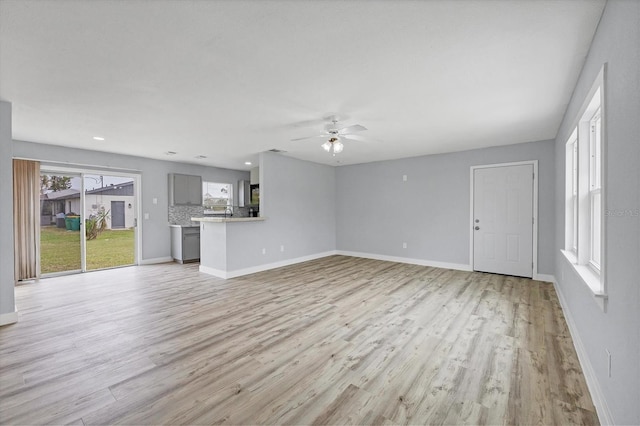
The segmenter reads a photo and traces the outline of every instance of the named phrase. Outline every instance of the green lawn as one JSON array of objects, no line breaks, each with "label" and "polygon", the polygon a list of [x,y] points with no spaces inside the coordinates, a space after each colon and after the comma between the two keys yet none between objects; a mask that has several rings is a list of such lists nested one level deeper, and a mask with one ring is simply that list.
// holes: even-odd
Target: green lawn
[{"label": "green lawn", "polygon": [[[80,239],[81,233],[77,231],[70,231],[50,226],[43,226],[41,230],[41,270],[42,274],[80,269]],[[134,264],[134,229],[126,230],[105,230],[97,239],[87,241],[87,270]]]}]

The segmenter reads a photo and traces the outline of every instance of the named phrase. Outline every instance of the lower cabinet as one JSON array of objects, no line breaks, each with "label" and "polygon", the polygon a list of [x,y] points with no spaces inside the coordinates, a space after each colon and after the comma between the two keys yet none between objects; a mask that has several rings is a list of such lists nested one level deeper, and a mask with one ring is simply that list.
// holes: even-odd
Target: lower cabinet
[{"label": "lower cabinet", "polygon": [[199,226],[185,226],[171,225],[171,254],[174,260],[180,263],[192,262],[196,262],[200,260],[200,230]]}]

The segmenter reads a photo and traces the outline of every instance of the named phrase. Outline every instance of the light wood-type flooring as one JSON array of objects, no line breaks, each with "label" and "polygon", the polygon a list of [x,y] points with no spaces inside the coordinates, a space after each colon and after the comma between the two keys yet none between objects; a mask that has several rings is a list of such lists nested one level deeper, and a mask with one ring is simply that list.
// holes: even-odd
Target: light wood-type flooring
[{"label": "light wood-type flooring", "polygon": [[552,284],[518,278],[339,256],[330,257],[229,280],[218,279],[198,272],[198,265],[165,264],[133,267],[46,279],[15,288],[20,322],[0,328],[0,424],[491,424],[598,424],[598,420],[557,297]]}]

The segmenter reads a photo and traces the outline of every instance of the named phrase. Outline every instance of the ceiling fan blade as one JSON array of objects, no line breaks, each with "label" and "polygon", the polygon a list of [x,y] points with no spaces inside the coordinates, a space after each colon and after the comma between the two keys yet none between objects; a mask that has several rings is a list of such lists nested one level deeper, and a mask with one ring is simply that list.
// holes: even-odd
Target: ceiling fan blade
[{"label": "ceiling fan blade", "polygon": [[357,124],[353,125],[339,129],[339,134],[342,135],[358,132],[362,131],[367,130],[367,128],[361,125]]},{"label": "ceiling fan blade", "polygon": [[326,138],[330,136],[327,134],[322,134],[320,135],[311,136],[303,137],[299,138],[291,139],[291,141],[297,141],[309,139],[317,138],[321,137]]}]

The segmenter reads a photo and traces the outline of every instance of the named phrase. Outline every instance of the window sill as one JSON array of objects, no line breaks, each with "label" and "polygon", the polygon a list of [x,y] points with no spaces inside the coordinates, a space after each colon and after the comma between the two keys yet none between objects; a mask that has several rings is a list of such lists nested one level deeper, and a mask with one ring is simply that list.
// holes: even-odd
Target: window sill
[{"label": "window sill", "polygon": [[584,283],[591,291],[596,298],[601,299],[607,299],[607,294],[602,289],[601,277],[596,273],[589,266],[577,264],[577,258],[573,252],[565,250],[560,250],[566,259]]}]

